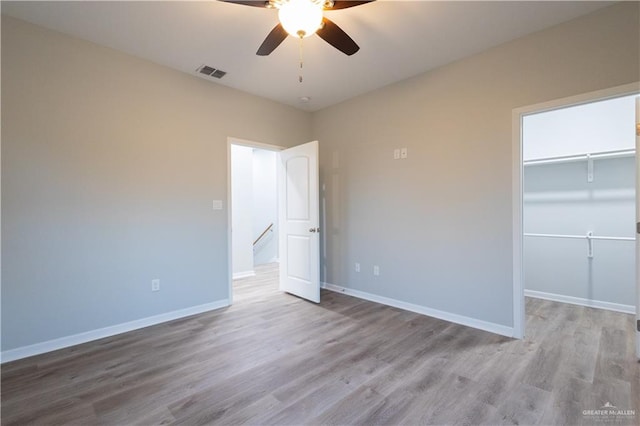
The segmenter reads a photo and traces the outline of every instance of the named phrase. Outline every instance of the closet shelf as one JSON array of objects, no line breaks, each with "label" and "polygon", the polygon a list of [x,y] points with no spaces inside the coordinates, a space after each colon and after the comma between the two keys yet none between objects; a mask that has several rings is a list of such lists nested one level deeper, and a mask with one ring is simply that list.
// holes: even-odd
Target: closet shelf
[{"label": "closet shelf", "polygon": [[635,156],[635,149],[628,149],[626,150],[605,151],[578,155],[564,156],[550,157],[523,161],[524,166],[549,164],[575,162],[588,160],[619,158]]},{"label": "closet shelf", "polygon": [[524,236],[531,237],[557,238],[576,239],[601,240],[624,241],[635,241],[635,237],[626,237],[604,236],[596,236],[587,234],[585,235],[575,235],[553,234],[524,233]]},{"label": "closet shelf", "polygon": [[524,236],[533,237],[553,238],[576,239],[581,239],[586,240],[587,244],[587,258],[594,258],[593,240],[600,240],[623,241],[635,241],[635,237],[626,237],[604,236],[594,236],[592,231],[588,231],[586,235],[577,235],[555,234],[544,234],[528,233],[524,233]]}]

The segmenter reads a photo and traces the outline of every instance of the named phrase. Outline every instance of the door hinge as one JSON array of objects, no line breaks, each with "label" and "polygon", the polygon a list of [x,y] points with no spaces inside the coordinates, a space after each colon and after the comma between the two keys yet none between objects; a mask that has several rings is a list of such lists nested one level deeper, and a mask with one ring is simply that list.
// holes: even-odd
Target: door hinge
[{"label": "door hinge", "polygon": [[636,231],[639,235],[640,233],[640,222],[637,222],[636,227]]},{"label": "door hinge", "polygon": [[637,322],[637,331],[640,332],[640,319],[638,319]]}]

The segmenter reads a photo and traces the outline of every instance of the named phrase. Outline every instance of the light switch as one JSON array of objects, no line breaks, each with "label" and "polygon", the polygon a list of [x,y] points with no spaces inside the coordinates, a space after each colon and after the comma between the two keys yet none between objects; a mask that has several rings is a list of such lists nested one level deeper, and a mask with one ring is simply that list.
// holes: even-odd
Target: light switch
[{"label": "light switch", "polygon": [[400,159],[400,149],[394,149],[393,153],[393,157],[395,161],[396,160]]},{"label": "light switch", "polygon": [[213,210],[222,210],[223,206],[222,205],[222,200],[213,200]]},{"label": "light switch", "polygon": [[400,152],[400,156],[402,159],[406,159],[408,156],[408,151],[406,147],[404,148],[402,148]]}]

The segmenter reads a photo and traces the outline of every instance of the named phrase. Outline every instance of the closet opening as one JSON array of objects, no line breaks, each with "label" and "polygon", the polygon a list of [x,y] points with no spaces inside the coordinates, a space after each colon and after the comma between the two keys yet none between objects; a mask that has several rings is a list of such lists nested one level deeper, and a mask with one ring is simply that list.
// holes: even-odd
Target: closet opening
[{"label": "closet opening", "polygon": [[[633,339],[640,291],[637,278],[636,213],[637,164],[636,159],[636,104],[638,97],[638,85],[634,84],[576,97],[514,110],[514,161],[518,157],[514,172],[514,336],[520,338],[527,336],[540,337],[551,330],[572,333],[590,328],[578,323],[583,320],[591,323],[604,319],[618,318]],[[537,316],[549,319],[548,330],[530,330],[525,327],[527,316]]]}]

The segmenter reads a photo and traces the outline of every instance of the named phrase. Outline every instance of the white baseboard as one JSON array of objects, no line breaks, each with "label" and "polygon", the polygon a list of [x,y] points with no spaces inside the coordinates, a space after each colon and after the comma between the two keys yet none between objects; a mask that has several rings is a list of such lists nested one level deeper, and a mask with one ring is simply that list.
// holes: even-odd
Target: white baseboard
[{"label": "white baseboard", "polygon": [[249,270],[251,271],[246,271],[234,273],[232,279],[234,280],[243,278],[252,277],[256,275],[254,270]]},{"label": "white baseboard", "polygon": [[595,300],[563,295],[530,290],[524,289],[524,296],[535,298],[583,306],[608,310],[625,313],[634,314],[636,313],[636,308],[632,305],[627,305]]},{"label": "white baseboard", "polygon": [[4,351],[0,355],[0,363],[4,363],[40,354],[64,348],[123,333],[146,327],[173,320],[194,315],[229,306],[228,298],[218,301],[169,312],[128,322],[55,339],[18,348]]},{"label": "white baseboard", "polygon": [[397,300],[361,291],[338,286],[330,283],[322,282],[322,288],[366,300],[409,311],[470,327],[509,337],[514,337],[514,331],[513,327],[506,326],[499,324],[484,321],[427,307]]}]

